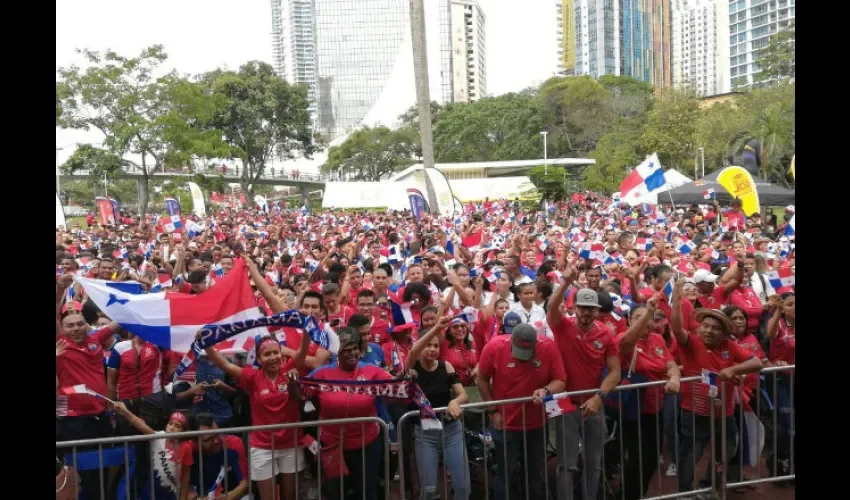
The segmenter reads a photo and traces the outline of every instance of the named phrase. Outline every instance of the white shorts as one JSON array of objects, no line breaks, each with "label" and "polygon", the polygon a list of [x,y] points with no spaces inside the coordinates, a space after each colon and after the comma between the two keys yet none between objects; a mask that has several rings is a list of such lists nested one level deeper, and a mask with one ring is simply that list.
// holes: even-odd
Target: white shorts
[{"label": "white shorts", "polygon": [[256,448],[252,448],[250,456],[251,479],[255,481],[261,481],[270,479],[279,474],[292,474],[305,469],[305,457],[303,448],[276,450],[271,450]]}]

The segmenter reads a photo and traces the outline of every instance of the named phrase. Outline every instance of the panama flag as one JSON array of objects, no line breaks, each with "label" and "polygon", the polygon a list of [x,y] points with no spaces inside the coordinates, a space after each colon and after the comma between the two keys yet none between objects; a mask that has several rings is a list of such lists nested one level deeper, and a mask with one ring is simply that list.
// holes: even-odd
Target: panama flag
[{"label": "panama flag", "polygon": [[[187,352],[195,339],[195,335],[202,326],[213,324],[227,324],[261,317],[252,292],[244,259],[236,259],[232,269],[226,276],[216,281],[216,285],[198,296],[173,292],[152,293],[144,295],[133,295],[108,286],[101,281],[79,277],[75,278],[83,287],[88,295],[107,316],[127,330],[160,347],[182,353]],[[246,331],[221,343],[217,347],[222,352],[247,352],[253,344],[255,335],[268,335],[265,326]]]},{"label": "panama flag", "polygon": [[412,302],[407,302],[400,304],[391,300],[390,302],[392,317],[392,321],[393,325],[400,325],[414,323],[414,321],[411,310]]},{"label": "panama flag", "polygon": [[162,219],[163,223],[162,225],[163,229],[169,233],[172,233],[179,230],[183,228],[183,224],[180,215],[171,215]]},{"label": "panama flag", "polygon": [[548,396],[544,398],[545,406],[545,410],[548,418],[552,418],[572,412],[576,410],[570,399],[568,393],[564,392]]},{"label": "panama flag", "polygon": [[778,270],[767,271],[766,276],[770,284],[779,293],[784,293],[779,290],[788,291],[793,291],[792,287],[795,285],[795,276],[793,270],[790,268],[781,268]]},{"label": "panama flag", "polygon": [[653,153],[650,157],[645,160],[639,165],[624,179],[619,188],[623,200],[633,206],[638,203],[640,199],[650,194],[656,193],[666,185],[663,169],[656,153]]}]

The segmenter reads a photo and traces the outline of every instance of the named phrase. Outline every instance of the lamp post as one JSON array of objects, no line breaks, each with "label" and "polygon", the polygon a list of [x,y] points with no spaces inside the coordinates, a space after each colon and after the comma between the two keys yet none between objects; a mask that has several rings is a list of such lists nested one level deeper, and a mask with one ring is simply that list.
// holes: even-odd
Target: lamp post
[{"label": "lamp post", "polygon": [[701,178],[705,177],[705,168],[704,159],[705,161],[704,149],[705,148],[701,147],[697,149],[699,149],[701,157]]},{"label": "lamp post", "polygon": [[[547,141],[547,139],[548,131],[543,131],[539,133],[543,136],[543,143],[544,161],[548,160]],[[548,164],[544,162],[544,174],[548,176]]]}]

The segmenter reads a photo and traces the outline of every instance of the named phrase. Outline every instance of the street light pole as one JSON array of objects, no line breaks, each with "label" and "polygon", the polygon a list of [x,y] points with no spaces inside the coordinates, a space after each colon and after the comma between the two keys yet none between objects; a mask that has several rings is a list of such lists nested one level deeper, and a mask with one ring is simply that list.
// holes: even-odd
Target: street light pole
[{"label": "street light pole", "polygon": [[704,161],[705,157],[704,152],[704,148],[700,146],[699,150],[701,155],[701,170],[702,178],[706,177],[705,176],[705,166]]},{"label": "street light pole", "polygon": [[419,123],[423,166],[427,199],[431,213],[435,214],[439,213],[438,202],[436,192],[428,174],[428,169],[435,168],[430,102],[428,68],[426,45],[425,18],[424,0],[409,0],[411,32],[415,85],[419,115]]},{"label": "street light pole", "polygon": [[[548,131],[543,131],[539,133],[543,136],[543,144],[544,160],[548,160],[547,141],[547,139]],[[548,176],[548,163],[544,163],[544,174]]]}]

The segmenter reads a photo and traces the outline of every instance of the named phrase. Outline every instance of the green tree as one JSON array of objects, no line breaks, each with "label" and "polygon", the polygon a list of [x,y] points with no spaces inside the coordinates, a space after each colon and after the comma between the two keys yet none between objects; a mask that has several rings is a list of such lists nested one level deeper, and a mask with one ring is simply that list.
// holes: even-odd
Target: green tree
[{"label": "green tree", "polygon": [[643,135],[640,140],[640,148],[648,153],[657,152],[662,165],[667,168],[685,169],[694,162],[696,147],[696,122],[701,111],[698,98],[693,92],[672,90],[665,93],[663,97],[657,100],[647,115],[647,120]]},{"label": "green tree", "polygon": [[610,193],[618,191],[620,183],[626,177],[628,168],[637,166],[643,159],[646,152],[640,148],[639,144],[643,131],[643,124],[637,119],[617,119],[610,130],[600,139],[595,150],[589,154],[596,162],[584,171],[583,187],[588,190],[600,191]]},{"label": "green tree", "polygon": [[768,46],[757,53],[757,64],[760,71],[753,77],[757,84],[770,81],[784,81],[795,78],[795,23],[792,19],[787,28],[771,36]]},{"label": "green tree", "polygon": [[294,158],[298,152],[308,157],[314,152],[316,146],[310,124],[306,87],[302,85],[291,85],[278,75],[269,64],[257,61],[252,61],[241,66],[238,72],[217,70],[201,77],[210,95],[224,99],[224,106],[216,114],[211,126],[222,131],[227,142],[233,149],[233,156],[242,160],[240,185],[249,198],[253,197],[254,187],[272,158]]},{"label": "green tree", "polygon": [[542,84],[539,94],[539,100],[544,121],[549,133],[548,137],[550,157],[578,156],[583,157],[595,148],[600,137],[608,130],[613,114],[611,95],[600,82],[587,76],[577,77],[553,77]]},{"label": "green tree", "polygon": [[[695,142],[698,147],[704,148],[706,174],[729,165],[728,158],[730,149],[734,144],[740,132],[745,125],[746,117],[739,107],[737,101],[716,103],[701,110],[696,121]],[[683,166],[679,169],[686,175],[692,170]]]},{"label": "green tree", "polygon": [[[100,131],[104,136],[104,149],[120,158],[122,166],[130,168],[143,177],[140,205],[140,213],[145,214],[148,198],[148,184],[153,173],[160,171],[167,165],[180,165],[190,161],[193,155],[216,157],[228,156],[229,148],[221,141],[221,132],[200,127],[211,119],[217,100],[204,95],[201,87],[181,78],[174,72],[157,77],[161,65],[167,58],[162,46],[156,45],[145,49],[138,56],[129,58],[110,51],[102,53],[86,50],[79,51],[89,64],[85,70],[75,66],[59,69],[60,81],[56,91],[62,110],[61,116],[57,108],[57,125],[66,128]],[[138,157],[139,162],[127,158],[128,154]]]},{"label": "green tree", "polygon": [[543,150],[542,138],[539,133],[543,130],[543,123],[539,113],[536,99],[532,96],[509,93],[501,96],[481,99],[472,103],[452,103],[443,108],[434,127],[435,156],[438,162],[465,162],[513,160],[539,158]]},{"label": "green tree", "polygon": [[331,147],[328,152],[328,160],[321,168],[322,172],[357,181],[378,181],[384,179],[416,162],[416,154],[419,147],[419,132],[410,127],[406,127],[393,131],[386,127],[381,126],[373,128],[366,127],[353,132],[341,145]]},{"label": "green tree", "polygon": [[567,184],[567,176],[566,169],[562,167],[551,167],[539,166],[532,168],[529,172],[529,178],[534,185],[538,194],[542,199],[550,201],[560,202],[568,198],[570,193]]},{"label": "green tree", "polygon": [[122,161],[119,155],[109,150],[95,147],[90,144],[81,144],[68,159],[64,164],[60,166],[60,171],[65,174],[70,174],[82,172],[87,172],[89,176],[88,182],[93,185],[102,184],[104,177],[113,181],[123,173],[122,168]]},{"label": "green tree", "polygon": [[759,160],[762,178],[788,186],[787,171],[795,151],[795,136],[794,132],[795,112],[795,85],[791,83],[779,83],[772,87],[754,90],[739,99],[739,105],[744,117],[744,123],[732,144],[731,153],[737,155],[750,140],[757,139],[761,145],[761,152]]}]

